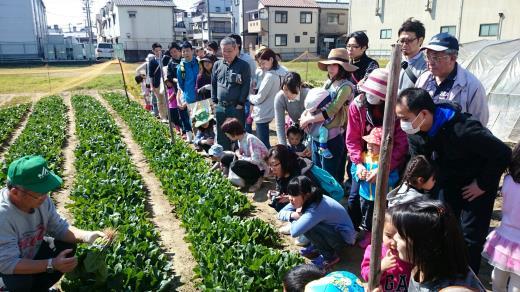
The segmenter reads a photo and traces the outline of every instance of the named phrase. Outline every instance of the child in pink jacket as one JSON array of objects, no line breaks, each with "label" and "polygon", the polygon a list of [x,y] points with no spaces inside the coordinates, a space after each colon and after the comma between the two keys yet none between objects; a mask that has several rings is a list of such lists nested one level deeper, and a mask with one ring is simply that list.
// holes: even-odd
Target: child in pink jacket
[{"label": "child in pink jacket", "polygon": [[[383,291],[407,291],[409,280],[410,282],[410,277],[412,266],[411,264],[399,259],[395,240],[393,238],[396,233],[396,229],[391,222],[391,217],[386,212],[385,217],[383,242],[381,256],[381,273],[380,286]],[[371,245],[367,245],[361,265],[361,275],[364,280],[368,281],[370,270],[370,261]]]}]

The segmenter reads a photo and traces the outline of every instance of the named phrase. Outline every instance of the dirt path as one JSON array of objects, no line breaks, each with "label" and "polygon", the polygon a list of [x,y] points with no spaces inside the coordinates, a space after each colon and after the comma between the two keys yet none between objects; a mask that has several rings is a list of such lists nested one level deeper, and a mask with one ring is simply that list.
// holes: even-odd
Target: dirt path
[{"label": "dirt path", "polygon": [[75,158],[74,150],[78,144],[78,140],[76,136],[76,127],[75,116],[71,101],[71,95],[69,91],[62,94],[64,102],[68,109],[67,114],[68,125],[67,126],[67,138],[64,147],[62,151],[64,159],[63,168],[63,176],[64,184],[60,190],[53,194],[57,209],[59,214],[66,218],[69,223],[73,223],[73,218],[66,206],[72,202],[70,199],[70,195],[76,171],[74,164]]},{"label": "dirt path", "polygon": [[161,244],[165,253],[173,264],[173,269],[176,275],[180,277],[180,286],[176,288],[176,291],[196,291],[193,270],[196,266],[196,262],[192,255],[188,245],[183,239],[186,234],[185,230],[181,226],[181,222],[176,218],[172,212],[172,208],[162,190],[161,183],[151,170],[141,150],[138,145],[133,139],[131,135],[131,131],[121,118],[99,94],[90,94],[103,104],[114,118],[121,131],[123,139],[127,146],[130,152],[136,167],[143,179],[144,184],[149,194],[149,198],[147,202],[151,218],[156,227],[161,239]]},{"label": "dirt path", "polygon": [[43,92],[39,92],[37,93],[27,93],[5,94],[0,94],[0,107],[6,107],[15,105],[23,103],[32,102],[34,103],[38,101],[44,96],[48,95],[49,94]]},{"label": "dirt path", "polygon": [[30,109],[26,112],[17,126],[11,134],[11,136],[1,145],[0,146],[0,161],[4,161],[5,157],[5,155],[7,152],[9,148],[16,140],[18,138],[25,127],[32,112],[33,108],[33,104],[28,108]]}]

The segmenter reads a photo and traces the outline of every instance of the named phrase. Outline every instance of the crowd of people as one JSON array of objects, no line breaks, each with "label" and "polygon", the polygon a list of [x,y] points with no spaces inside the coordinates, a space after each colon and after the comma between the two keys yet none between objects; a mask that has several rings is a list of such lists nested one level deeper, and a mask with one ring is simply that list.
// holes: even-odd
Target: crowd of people
[{"label": "crowd of people", "polygon": [[[206,53],[194,58],[190,42],[172,43],[166,58],[155,51],[147,62],[147,73],[137,81],[143,81],[143,91],[152,112],[165,121],[168,117],[161,114],[161,89],[160,81],[164,79],[168,88],[173,127],[193,144],[191,123],[196,123],[197,135],[194,145],[208,154],[215,163],[212,169],[222,171],[232,183],[251,192],[258,190],[267,178],[274,180],[276,188],[268,191],[269,205],[277,210],[279,220],[288,222],[279,232],[295,237],[303,256],[310,258],[321,271],[330,269],[339,262],[342,247],[357,245],[365,250],[361,276],[367,281],[370,259],[372,223],[389,71],[367,55],[369,40],[365,32],[357,31],[346,35],[345,47],[331,49],[327,59],[316,62],[326,80],[322,86],[314,88],[303,81],[298,72],[291,72],[280,63],[280,57],[272,48],[261,47],[251,56],[241,50],[241,36],[231,35],[220,42],[220,47],[214,42],[203,49]],[[494,203],[503,173],[509,168],[510,177],[504,181],[510,193],[518,186],[515,177],[518,149],[514,152],[486,128],[490,113],[481,81],[457,63],[459,44],[456,38],[446,33],[435,34],[429,41],[425,41],[425,27],[420,21],[410,18],[403,23],[398,32],[402,55],[390,167],[387,193],[388,211],[386,215],[381,263],[382,271],[381,288],[385,291],[436,291],[446,286],[461,285],[478,290],[482,288],[478,278],[482,253],[495,268],[493,273],[494,285],[518,289],[520,225],[505,213],[509,226],[496,229],[486,243]],[[271,146],[270,125],[274,119],[277,144]],[[153,64],[162,63],[165,73]],[[453,258],[453,264],[446,264],[446,258]],[[511,243],[504,248],[504,241]]]},{"label": "crowd of people", "polygon": [[[327,59],[316,62],[326,80],[322,86],[314,88],[303,81],[298,72],[291,72],[281,64],[280,55],[270,48],[260,47],[253,56],[241,50],[241,37],[233,34],[217,42],[207,42],[204,47],[195,47],[189,42],[172,42],[165,52],[160,44],[154,43],[146,61],[136,69],[136,82],[141,85],[146,108],[213,161],[212,171],[221,171],[234,185],[250,192],[258,191],[266,180],[273,180],[277,187],[268,191],[269,205],[277,211],[279,220],[287,222],[279,231],[294,237],[302,255],[311,259],[312,264],[295,267],[286,275],[283,283],[285,291],[323,291],[329,284],[357,291],[368,278],[370,261],[380,261],[382,275],[378,291],[439,291],[456,287],[465,291],[480,291],[484,289],[478,278],[482,255],[493,265],[493,290],[498,291],[520,291],[520,145],[512,150],[486,128],[489,112],[485,90],[477,78],[457,63],[459,44],[456,38],[446,33],[436,34],[426,43],[423,23],[409,18],[400,27],[397,40],[403,50],[396,107],[388,189],[384,190],[388,204],[384,225],[383,244],[380,259],[371,259],[371,235],[379,158],[382,146],[384,112],[389,71],[367,56],[369,39],[363,31],[347,34],[345,47],[331,49]],[[72,270],[78,261],[72,255],[75,242],[92,242],[104,233],[97,231],[82,231],[68,225],[57,213],[47,193],[61,185],[61,179],[49,171],[41,157],[23,157],[9,166],[7,187],[0,192],[0,219],[5,223],[0,230],[0,283],[12,290],[36,287],[50,287],[63,273]],[[356,245],[366,250],[360,266],[362,281],[347,271],[325,274],[341,261],[342,248]],[[490,221],[499,188],[504,198],[502,224],[490,233]],[[50,251],[44,234],[56,237],[55,248]],[[271,145],[270,125],[274,119],[277,143]]]}]

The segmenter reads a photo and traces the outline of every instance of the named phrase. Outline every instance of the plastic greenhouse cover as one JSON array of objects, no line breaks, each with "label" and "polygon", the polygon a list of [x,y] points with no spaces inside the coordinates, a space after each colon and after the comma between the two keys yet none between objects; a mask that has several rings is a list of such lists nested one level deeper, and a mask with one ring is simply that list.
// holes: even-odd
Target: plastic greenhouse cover
[{"label": "plastic greenhouse cover", "polygon": [[485,40],[462,44],[459,53],[458,63],[474,74],[482,83],[487,93],[490,116],[489,122],[487,126],[497,137],[506,142],[517,143],[520,139],[520,39],[515,40],[501,41],[493,41]]}]

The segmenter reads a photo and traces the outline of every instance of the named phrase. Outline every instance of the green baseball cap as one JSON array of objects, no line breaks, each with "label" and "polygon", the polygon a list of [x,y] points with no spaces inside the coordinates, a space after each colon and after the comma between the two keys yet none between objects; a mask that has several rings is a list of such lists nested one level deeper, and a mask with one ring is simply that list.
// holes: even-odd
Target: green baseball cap
[{"label": "green baseball cap", "polygon": [[47,161],[41,156],[29,155],[30,156],[25,156],[14,161],[9,165],[7,177],[8,181],[13,185],[23,187],[24,189],[38,193],[44,194],[56,189],[62,185],[63,180],[49,169],[47,165]]}]

